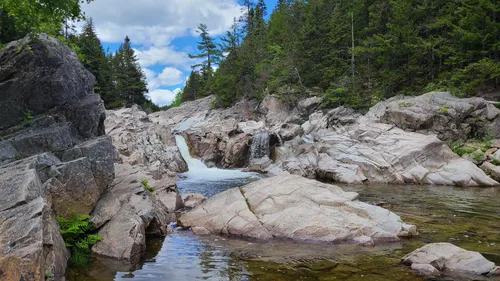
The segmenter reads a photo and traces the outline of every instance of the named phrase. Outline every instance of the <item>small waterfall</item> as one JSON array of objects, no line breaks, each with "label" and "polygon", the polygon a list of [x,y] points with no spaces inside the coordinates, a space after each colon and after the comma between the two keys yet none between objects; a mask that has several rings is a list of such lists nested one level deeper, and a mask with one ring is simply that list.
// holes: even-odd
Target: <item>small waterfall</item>
[{"label": "small waterfall", "polygon": [[204,182],[211,181],[215,182],[218,181],[225,181],[237,179],[255,178],[259,176],[254,173],[246,173],[239,170],[227,170],[215,168],[209,168],[199,159],[194,158],[190,155],[189,148],[186,141],[184,137],[180,135],[176,135],[175,137],[177,145],[182,156],[186,162],[188,166],[189,171],[183,174],[188,180]]},{"label": "small waterfall", "polygon": [[250,157],[251,161],[255,159],[258,159],[271,156],[270,155],[270,137],[268,132],[263,131],[256,134],[253,138],[252,144],[250,150]]}]

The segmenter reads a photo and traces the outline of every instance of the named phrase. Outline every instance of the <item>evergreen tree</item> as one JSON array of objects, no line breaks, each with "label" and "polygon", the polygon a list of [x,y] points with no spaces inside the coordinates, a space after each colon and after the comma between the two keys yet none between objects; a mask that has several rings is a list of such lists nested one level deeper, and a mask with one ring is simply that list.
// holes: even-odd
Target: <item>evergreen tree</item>
[{"label": "evergreen tree", "polygon": [[197,31],[200,35],[201,39],[198,43],[198,49],[200,53],[196,55],[188,55],[192,59],[202,59],[202,62],[193,66],[193,69],[197,69],[200,68],[203,78],[206,82],[210,78],[213,72],[213,67],[219,65],[222,58],[222,51],[220,50],[215,42],[214,38],[211,37],[209,33],[208,28],[205,24],[200,24]]}]

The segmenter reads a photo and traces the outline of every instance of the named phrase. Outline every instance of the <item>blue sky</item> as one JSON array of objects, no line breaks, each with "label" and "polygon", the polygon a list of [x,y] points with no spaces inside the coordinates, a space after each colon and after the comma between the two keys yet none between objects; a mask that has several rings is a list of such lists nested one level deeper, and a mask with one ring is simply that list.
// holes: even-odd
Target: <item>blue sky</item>
[{"label": "blue sky", "polygon": [[[105,48],[111,51],[116,50],[126,35],[130,37],[140,63],[146,75],[151,99],[159,105],[168,105],[173,99],[177,91],[183,88],[186,79],[190,72],[193,61],[188,58],[188,54],[196,53],[196,44],[198,37],[195,31],[198,24],[203,23],[207,24],[213,36],[217,37],[225,32],[233,22],[233,17],[240,17],[242,5],[236,0],[105,0],[97,0],[83,7],[87,17],[93,17],[97,32]],[[269,12],[275,7],[277,0],[266,0]]]}]

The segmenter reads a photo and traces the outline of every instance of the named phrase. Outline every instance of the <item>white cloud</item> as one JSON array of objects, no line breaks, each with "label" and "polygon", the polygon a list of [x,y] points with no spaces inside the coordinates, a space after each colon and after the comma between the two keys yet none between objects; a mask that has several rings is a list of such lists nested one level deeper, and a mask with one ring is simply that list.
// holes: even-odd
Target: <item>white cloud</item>
[{"label": "white cloud", "polygon": [[179,52],[175,50],[172,46],[166,46],[164,47],[152,47],[145,50],[135,50],[137,56],[142,67],[147,67],[157,65],[169,65],[177,67],[183,70],[189,70],[192,62],[189,58],[187,53],[183,52]]},{"label": "white cloud", "polygon": [[195,30],[199,23],[205,23],[214,35],[219,35],[225,32],[231,25],[234,17],[238,17],[241,13],[241,7],[236,0],[140,0],[98,0],[84,6],[85,13],[93,18],[99,35],[103,42],[121,42],[127,34],[134,43],[148,46],[152,45],[161,46],[166,46],[176,37],[189,34],[196,35]]},{"label": "white cloud", "polygon": [[152,70],[144,67],[143,71],[146,77],[146,82],[147,80],[149,91],[154,90],[159,88],[163,86],[173,86],[177,85],[182,84],[185,80],[183,72],[175,68],[171,67],[165,67],[162,72],[158,74]]},{"label": "white cloud", "polygon": [[177,85],[183,82],[183,73],[179,70],[175,68],[169,67],[165,67],[161,73],[158,76],[161,86],[172,86]]},{"label": "white cloud", "polygon": [[172,91],[164,89],[157,89],[149,92],[149,96],[152,101],[159,106],[170,105],[175,98],[176,94],[182,90],[178,88]]}]

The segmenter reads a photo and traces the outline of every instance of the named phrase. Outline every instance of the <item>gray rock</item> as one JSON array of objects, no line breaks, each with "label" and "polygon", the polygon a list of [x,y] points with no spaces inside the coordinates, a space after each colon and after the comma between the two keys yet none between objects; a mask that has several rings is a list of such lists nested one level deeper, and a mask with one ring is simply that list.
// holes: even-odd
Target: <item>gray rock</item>
[{"label": "gray rock", "polygon": [[371,109],[367,115],[372,121],[393,124],[398,127],[406,130],[437,134],[441,140],[454,140],[466,137],[471,138],[476,136],[472,134],[483,133],[495,137],[500,137],[500,110],[490,103],[481,98],[475,98],[461,99],[453,96],[449,93],[432,92],[416,97],[405,97],[399,96],[380,103]]},{"label": "gray rock", "polygon": [[435,268],[435,267],[429,264],[420,264],[414,263],[411,265],[411,269],[417,274],[427,278],[431,278],[440,276],[440,271]]},{"label": "gray rock", "polygon": [[140,216],[135,213],[135,211],[126,207],[120,210],[104,227],[99,230],[98,235],[104,239],[92,247],[92,251],[96,254],[121,260],[124,260],[133,263],[139,262],[145,253],[146,247],[145,241],[146,237],[144,223]]},{"label": "gray rock", "polygon": [[200,227],[208,230],[213,234],[231,235],[266,240],[274,238],[288,239],[304,242],[312,242],[335,243],[343,242],[369,244],[382,242],[397,241],[401,235],[417,234],[414,226],[404,224],[397,215],[379,207],[366,204],[355,200],[359,194],[343,191],[338,187],[306,179],[299,176],[283,175],[257,181],[240,188],[234,188],[210,198],[199,206],[181,216],[178,223],[185,227]]},{"label": "gray rock", "polygon": [[0,226],[0,265],[1,279],[9,281],[26,280],[45,280],[45,272],[51,271],[57,280],[64,278],[66,266],[69,255],[60,234],[57,222],[48,202],[43,198],[44,192],[36,168],[44,165],[38,165],[38,157],[34,157],[3,166],[0,170]]},{"label": "gray rock", "polygon": [[82,215],[87,215],[91,213],[104,190],[104,188],[97,186],[92,170],[92,165],[88,158],[81,158],[76,160],[56,165],[51,168],[52,177],[44,184],[44,188],[49,192],[54,210],[57,215],[65,217],[69,217],[74,213]]},{"label": "gray rock", "polygon": [[487,274],[495,268],[495,264],[487,260],[479,253],[465,250],[449,243],[433,243],[418,249],[402,258],[403,263],[408,265],[417,264],[427,264],[431,265],[440,271],[444,271],[445,270],[451,272],[481,275]]},{"label": "gray rock", "polygon": [[308,98],[301,100],[297,103],[297,107],[299,111],[302,115],[306,116],[310,114],[318,107],[321,102],[321,98],[317,97],[311,97],[309,98]]},{"label": "gray rock", "polygon": [[289,141],[293,139],[298,136],[302,135],[303,134],[303,130],[301,126],[296,124],[283,124],[279,130],[279,134],[282,140],[285,141]]},{"label": "gray rock", "polygon": [[488,175],[493,179],[500,182],[500,166],[497,166],[489,162],[485,162],[481,165],[481,169]]},{"label": "gray rock", "polygon": [[18,160],[18,159],[15,158],[20,158],[20,154],[19,153],[9,142],[5,141],[0,141],[0,165]]},{"label": "gray rock", "polygon": [[500,266],[498,266],[496,267],[486,275],[489,277],[493,277],[500,276]]},{"label": "gray rock", "polygon": [[42,114],[56,115],[60,118],[71,123],[72,132],[77,137],[87,139],[105,134],[103,124],[105,115],[103,103],[99,96],[93,93],[93,89],[95,82],[94,76],[81,65],[74,51],[60,42],[43,34],[33,40],[29,36],[24,39],[10,43],[0,51],[0,93],[2,93],[2,103],[0,103],[0,131],[23,122],[25,113],[28,109],[35,116]]},{"label": "gray rock", "polygon": [[190,209],[194,208],[198,206],[207,200],[207,196],[206,198],[204,195],[196,193],[190,193],[192,194],[188,194],[182,195],[183,205],[185,208]]}]

